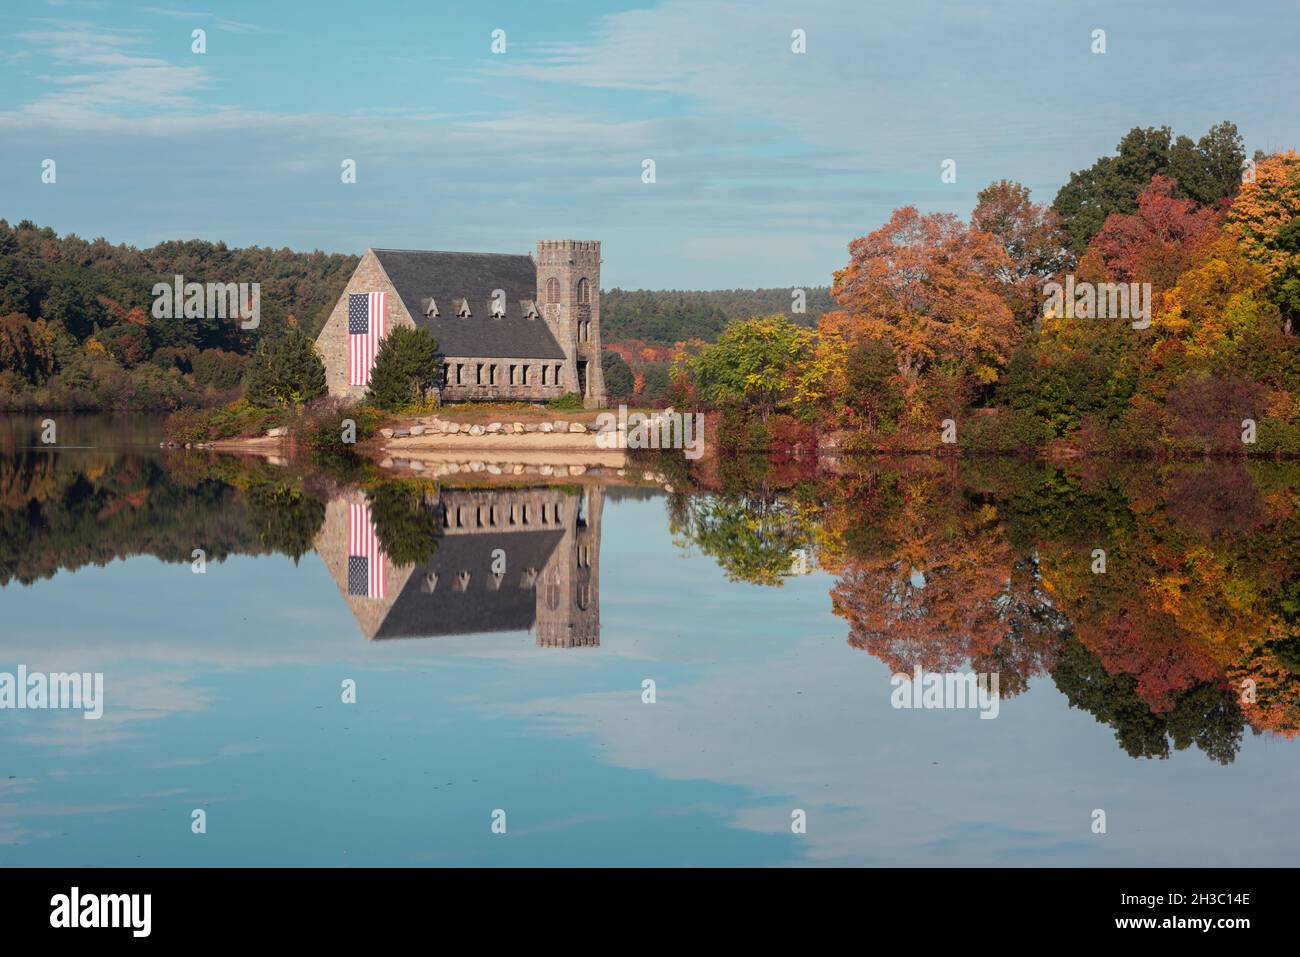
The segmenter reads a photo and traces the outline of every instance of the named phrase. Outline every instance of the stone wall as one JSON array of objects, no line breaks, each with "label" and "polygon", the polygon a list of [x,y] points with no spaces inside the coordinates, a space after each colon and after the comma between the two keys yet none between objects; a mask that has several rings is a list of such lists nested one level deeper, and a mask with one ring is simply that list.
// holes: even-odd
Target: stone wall
[{"label": "stone wall", "polygon": [[[445,359],[447,382],[442,391],[443,401],[451,402],[468,401],[544,401],[561,396],[567,391],[576,391],[576,386],[571,383],[567,385],[562,375],[558,384],[554,384],[554,372],[557,366],[564,367],[563,360],[542,360],[527,358],[449,357]],[[510,366],[515,366],[516,384],[510,384]],[[542,365],[547,366],[547,385],[542,385]],[[522,383],[523,369],[527,369],[527,386]],[[477,380],[479,365],[483,366],[480,384]],[[461,382],[457,382],[457,368],[462,370]],[[495,384],[489,371],[495,367]]]}]

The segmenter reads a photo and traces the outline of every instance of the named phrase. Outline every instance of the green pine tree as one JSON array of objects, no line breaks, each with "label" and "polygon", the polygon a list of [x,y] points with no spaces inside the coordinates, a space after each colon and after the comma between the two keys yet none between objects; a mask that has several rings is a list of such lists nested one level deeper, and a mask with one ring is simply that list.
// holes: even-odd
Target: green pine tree
[{"label": "green pine tree", "polygon": [[424,329],[402,326],[394,329],[384,338],[371,373],[367,402],[384,410],[397,410],[414,403],[424,401],[438,380],[441,367],[436,340]]},{"label": "green pine tree", "polygon": [[266,408],[305,403],[325,393],[326,389],[324,366],[316,352],[312,340],[298,328],[291,326],[278,335],[262,338],[248,365],[244,378],[245,398],[254,405]]}]

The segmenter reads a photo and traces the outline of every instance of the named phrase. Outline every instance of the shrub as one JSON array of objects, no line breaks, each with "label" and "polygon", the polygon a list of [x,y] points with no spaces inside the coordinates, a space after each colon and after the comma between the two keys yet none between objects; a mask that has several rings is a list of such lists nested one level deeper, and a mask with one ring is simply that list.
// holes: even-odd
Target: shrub
[{"label": "shrub", "polygon": [[305,408],[299,422],[298,428],[305,444],[314,451],[324,453],[343,453],[352,451],[343,440],[346,419],[355,424],[357,443],[373,436],[380,419],[380,413],[372,407],[337,398],[322,398]]},{"label": "shrub", "polygon": [[164,423],[164,434],[167,440],[179,443],[201,442],[208,440],[208,424],[211,411],[192,407],[185,407],[177,410],[168,415]]},{"label": "shrub", "polygon": [[200,387],[209,387],[219,390],[230,390],[238,387],[242,379],[247,361],[247,357],[219,349],[207,349],[197,354],[191,362],[195,381]]},{"label": "shrub", "polygon": [[164,347],[157,349],[150,358],[149,362],[166,370],[174,368],[184,373],[192,371],[194,358],[198,355],[198,351],[192,346],[184,347]]},{"label": "shrub", "polygon": [[550,409],[564,411],[581,410],[585,407],[582,395],[576,392],[570,392],[548,401],[546,406]]},{"label": "shrub", "polygon": [[762,419],[748,415],[744,410],[734,405],[723,409],[716,436],[717,447],[722,451],[734,453],[743,452],[765,451],[772,445],[772,435],[767,425]]},{"label": "shrub", "polygon": [[1050,436],[1050,428],[1029,413],[1012,409],[1003,408],[995,410],[983,410],[975,414],[962,417],[958,424],[958,446],[964,450],[1003,453],[1028,452],[1041,450],[1046,444]]},{"label": "shrub", "polygon": [[267,409],[256,406],[244,399],[230,405],[214,409],[181,408],[169,415],[164,424],[164,435],[170,441],[179,443],[190,442],[204,442],[227,438],[260,436],[267,430],[281,424],[286,418],[283,410]]}]

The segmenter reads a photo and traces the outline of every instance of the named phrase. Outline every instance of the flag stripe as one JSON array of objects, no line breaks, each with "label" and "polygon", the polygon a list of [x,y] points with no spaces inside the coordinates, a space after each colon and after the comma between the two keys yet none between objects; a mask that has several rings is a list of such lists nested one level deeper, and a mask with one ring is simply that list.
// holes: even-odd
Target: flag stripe
[{"label": "flag stripe", "polygon": [[349,384],[356,386],[368,385],[371,371],[381,343],[386,333],[386,292],[348,294],[348,342]]},{"label": "flag stripe", "polygon": [[[349,594],[381,599],[386,597],[386,557],[379,543],[367,505],[351,504],[349,508],[348,581]],[[358,580],[354,581],[354,570]],[[360,579],[364,575],[364,584]]]}]

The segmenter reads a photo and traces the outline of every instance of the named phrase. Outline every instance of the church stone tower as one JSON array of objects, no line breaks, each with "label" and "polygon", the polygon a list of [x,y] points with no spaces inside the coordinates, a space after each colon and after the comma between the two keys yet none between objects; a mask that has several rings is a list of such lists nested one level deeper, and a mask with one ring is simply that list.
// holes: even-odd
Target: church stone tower
[{"label": "church stone tower", "polygon": [[585,408],[602,408],[607,404],[601,362],[600,303],[600,241],[552,240],[537,242],[536,256],[537,278],[537,303],[541,308],[554,336],[566,355],[562,381],[565,391],[582,393]]},{"label": "church stone tower", "polygon": [[561,506],[565,533],[537,583],[536,627],[536,644],[540,647],[596,647],[600,642],[599,597],[599,558],[601,514],[603,510],[603,490],[597,486],[588,486],[576,497],[566,495]]}]

